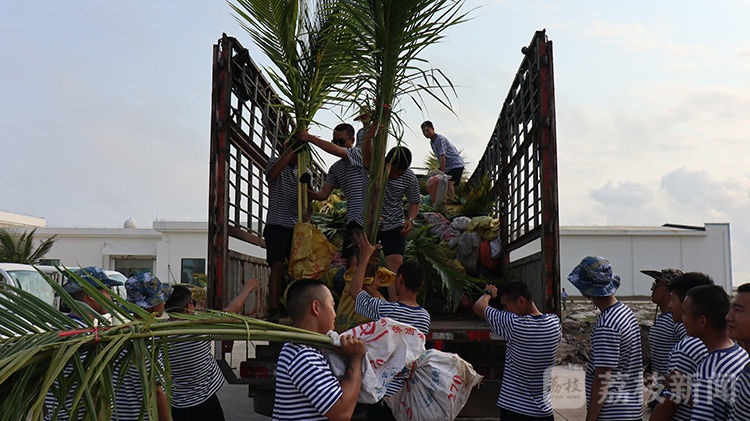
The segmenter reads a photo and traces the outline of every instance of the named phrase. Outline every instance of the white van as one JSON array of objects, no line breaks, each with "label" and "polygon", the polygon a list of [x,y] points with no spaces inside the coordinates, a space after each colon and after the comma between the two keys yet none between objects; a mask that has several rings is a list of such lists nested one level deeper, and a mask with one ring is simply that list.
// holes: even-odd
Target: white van
[{"label": "white van", "polygon": [[104,270],[104,272],[110,279],[122,282],[123,285],[119,286],[114,286],[110,288],[124,299],[127,299],[127,293],[124,285],[128,278],[121,273],[117,271],[113,270]]},{"label": "white van", "polygon": [[0,263],[0,282],[12,285],[30,293],[51,305],[56,307],[55,296],[54,289],[49,285],[41,274],[31,265],[12,263]]}]

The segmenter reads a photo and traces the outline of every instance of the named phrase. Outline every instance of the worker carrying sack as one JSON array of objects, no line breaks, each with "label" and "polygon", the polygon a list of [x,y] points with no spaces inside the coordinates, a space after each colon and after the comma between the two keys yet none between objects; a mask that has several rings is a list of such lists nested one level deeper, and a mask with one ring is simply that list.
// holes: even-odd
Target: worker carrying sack
[{"label": "worker carrying sack", "polygon": [[[372,320],[368,317],[358,314],[355,310],[355,301],[349,292],[352,278],[356,268],[350,268],[345,272],[343,276],[346,283],[344,287],[336,310],[335,329],[338,332],[342,332],[356,326],[364,324]],[[392,285],[397,275],[384,267],[379,267],[376,272],[374,277],[366,277],[364,280],[364,285],[370,285],[377,281],[378,288]],[[379,292],[374,298],[385,299]]]},{"label": "worker carrying sack", "polygon": [[[340,336],[351,335],[362,338],[365,344],[366,352],[363,367],[362,383],[358,401],[362,403],[376,403],[384,398],[388,383],[407,366],[411,366],[425,350],[425,335],[415,328],[407,324],[401,323],[389,318],[383,318],[363,325],[357,326],[340,334],[333,331],[328,332],[328,336],[332,337],[334,345],[340,346]],[[324,354],[328,360],[335,376],[340,377],[344,375],[347,367],[346,363],[336,351],[324,350]]]},{"label": "worker carrying sack", "polygon": [[288,271],[290,276],[296,280],[309,278],[318,279],[322,277],[329,269],[335,253],[336,249],[316,227],[310,223],[306,222],[300,222],[295,225],[293,236],[292,250],[290,254]]},{"label": "worker carrying sack", "polygon": [[482,380],[483,376],[477,374],[469,363],[462,359],[458,355],[431,349],[425,352],[408,368],[409,376],[403,388],[397,393],[384,399],[397,420],[425,421],[454,420],[466,403],[474,386]]}]

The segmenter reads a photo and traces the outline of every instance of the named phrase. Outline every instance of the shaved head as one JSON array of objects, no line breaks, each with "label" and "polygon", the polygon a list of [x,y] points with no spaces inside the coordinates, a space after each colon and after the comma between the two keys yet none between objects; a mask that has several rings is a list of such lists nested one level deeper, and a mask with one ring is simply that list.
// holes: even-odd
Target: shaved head
[{"label": "shaved head", "polygon": [[313,301],[317,301],[323,303],[330,293],[327,288],[320,280],[312,279],[303,279],[293,283],[289,288],[287,292],[286,306],[293,321],[297,323],[303,319]]}]

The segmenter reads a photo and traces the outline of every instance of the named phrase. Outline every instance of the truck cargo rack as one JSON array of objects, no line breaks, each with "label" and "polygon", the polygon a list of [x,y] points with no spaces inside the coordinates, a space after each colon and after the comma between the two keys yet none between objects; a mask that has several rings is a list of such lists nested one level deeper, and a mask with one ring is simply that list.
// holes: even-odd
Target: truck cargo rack
[{"label": "truck cargo rack", "polygon": [[516,74],[484,153],[470,180],[487,175],[491,178],[495,191],[494,212],[500,219],[500,235],[509,278],[522,280],[529,285],[536,303],[543,305],[545,312],[560,314],[559,237],[556,136],[552,44],[544,30],[535,33],[529,45],[522,48],[523,60]]},{"label": "truck cargo rack", "polygon": [[[255,296],[260,298],[246,305],[244,313],[257,317],[262,316],[265,310],[265,295],[269,270],[264,260],[248,255],[246,251],[255,246],[264,248],[263,230],[268,211],[268,186],[264,172],[271,157],[278,154],[282,145],[294,132],[293,120],[281,107],[282,103],[249,54],[236,39],[223,34],[213,49],[213,77],[211,115],[211,146],[210,159],[208,247],[208,287],[209,307],[217,309],[223,308],[242,286],[244,280],[252,276],[262,280],[261,290]],[[312,162],[313,185],[320,186],[326,174],[320,165]],[[227,282],[230,276],[238,282]],[[230,251],[230,237],[234,240]]]}]

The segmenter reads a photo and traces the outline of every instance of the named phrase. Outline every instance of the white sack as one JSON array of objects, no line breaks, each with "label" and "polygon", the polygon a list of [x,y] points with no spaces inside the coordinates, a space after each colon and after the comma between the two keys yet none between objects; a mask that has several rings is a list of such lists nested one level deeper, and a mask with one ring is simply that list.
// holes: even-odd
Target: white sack
[{"label": "white sack", "polygon": [[[339,334],[333,331],[327,333],[332,338],[335,345],[340,345],[340,336],[349,335],[360,337],[365,341],[366,353],[363,363],[363,370],[362,385],[358,401],[362,403],[376,403],[383,399],[388,383],[407,366],[412,365],[425,350],[425,336],[417,329],[407,324],[401,323],[389,318],[384,318],[356,327]],[[346,363],[342,357],[334,351],[327,351],[323,352],[328,360],[335,376],[340,377],[344,375],[346,368]]]}]

